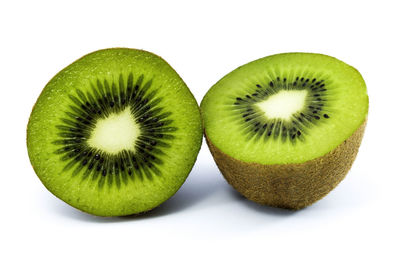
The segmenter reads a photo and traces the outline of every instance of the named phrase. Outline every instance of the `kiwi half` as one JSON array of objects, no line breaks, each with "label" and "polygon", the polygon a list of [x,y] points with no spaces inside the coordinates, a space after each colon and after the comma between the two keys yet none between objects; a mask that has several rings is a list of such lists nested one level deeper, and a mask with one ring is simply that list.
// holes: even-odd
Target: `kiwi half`
[{"label": "kiwi half", "polygon": [[33,108],[28,125],[27,136],[28,153],[35,172],[48,190],[67,203],[83,211],[100,216],[121,216],[148,211],[171,197],[181,186],[187,177],[194,163],[201,145],[202,135],[200,112],[195,99],[181,78],[163,59],[146,51],[122,48],[116,48],[97,51],[89,54],[76,61],[57,74],[45,87]]},{"label": "kiwi half", "polygon": [[343,179],[353,163],[360,145],[366,123],[368,110],[368,99],[365,82],[357,70],[341,61],[325,55],[308,53],[285,53],[267,57],[251,62],[236,69],[217,82],[206,94],[201,104],[201,108],[207,142],[217,165],[228,182],[243,195],[249,199],[262,204],[291,209],[299,209],[311,204],[326,195]]}]

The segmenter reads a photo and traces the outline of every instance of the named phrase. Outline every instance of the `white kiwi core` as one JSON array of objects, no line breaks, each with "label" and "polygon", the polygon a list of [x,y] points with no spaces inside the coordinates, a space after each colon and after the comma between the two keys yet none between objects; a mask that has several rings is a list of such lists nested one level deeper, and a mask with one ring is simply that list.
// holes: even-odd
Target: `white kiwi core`
[{"label": "white kiwi core", "polygon": [[263,101],[256,104],[256,105],[265,115],[268,119],[272,119],[277,118],[286,120],[290,120],[292,115],[302,110],[305,104],[306,99],[308,92],[305,90],[282,90]]},{"label": "white kiwi core", "polygon": [[135,147],[135,143],[140,134],[140,127],[135,121],[128,106],[126,109],[118,113],[114,113],[105,118],[98,120],[93,131],[92,132],[88,141],[89,146],[96,148],[108,153],[112,154],[116,154],[123,150],[129,150],[134,151]]}]

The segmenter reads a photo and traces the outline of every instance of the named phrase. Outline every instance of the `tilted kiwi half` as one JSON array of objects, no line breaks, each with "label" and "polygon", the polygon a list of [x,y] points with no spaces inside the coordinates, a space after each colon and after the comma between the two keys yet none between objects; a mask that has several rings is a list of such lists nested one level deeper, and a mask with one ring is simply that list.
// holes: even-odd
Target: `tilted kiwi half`
[{"label": "tilted kiwi half", "polygon": [[357,70],[341,61],[325,55],[306,53],[287,53],[266,57],[241,66],[224,77],[208,91],[201,104],[201,108],[207,142],[217,164],[224,176],[230,184],[246,197],[259,203],[285,208],[299,209],[311,204],[321,198],[334,188],[345,176],[353,163],[360,145],[366,123],[368,108],[368,98],[364,81]]},{"label": "tilted kiwi half", "polygon": [[185,181],[194,163],[201,145],[202,132],[199,108],[192,94],[177,73],[161,58],[151,53],[139,50],[120,48],[102,50],[86,55],[61,71],[46,85],[34,107],[29,120],[27,135],[27,143],[30,160],[39,178],[52,193],[69,204],[83,211],[99,216],[122,216],[147,211],[159,205],[173,195]]}]

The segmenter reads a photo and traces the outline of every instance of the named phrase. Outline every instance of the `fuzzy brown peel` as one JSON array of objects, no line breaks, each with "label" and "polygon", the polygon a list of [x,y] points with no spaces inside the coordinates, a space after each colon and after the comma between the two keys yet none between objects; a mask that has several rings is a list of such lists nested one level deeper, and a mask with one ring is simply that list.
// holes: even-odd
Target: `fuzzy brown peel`
[{"label": "fuzzy brown peel", "polygon": [[352,135],[332,151],[323,156],[303,163],[282,165],[283,164],[267,165],[255,163],[248,163],[233,158],[223,152],[212,143],[205,132],[206,141],[217,165],[224,177],[233,187],[247,198],[258,203],[276,207],[292,209],[300,209],[312,204],[326,195],[338,185],[344,178],[350,169],[356,157],[365,130],[366,120]]}]

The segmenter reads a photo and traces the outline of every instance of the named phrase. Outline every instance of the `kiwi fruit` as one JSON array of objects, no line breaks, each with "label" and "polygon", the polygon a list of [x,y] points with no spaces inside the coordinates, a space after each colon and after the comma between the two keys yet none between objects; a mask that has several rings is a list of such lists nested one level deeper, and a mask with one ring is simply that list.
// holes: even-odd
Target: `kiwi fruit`
[{"label": "kiwi fruit", "polygon": [[201,108],[206,140],[217,165],[225,178],[234,188],[247,198],[258,203],[281,208],[296,209],[304,208],[325,196],[344,178],[354,161],[363,136],[368,110],[368,98],[365,82],[357,70],[337,59],[326,55],[310,53],[283,53],[262,58],[241,66],[218,81],[207,93],[201,103]]},{"label": "kiwi fruit", "polygon": [[31,113],[27,130],[27,147],[31,163],[37,175],[47,189],[57,197],[74,207],[90,214],[101,216],[120,216],[146,212],[167,200],[179,189],[187,177],[193,166],[200,148],[203,134],[199,107],[195,99],[186,85],[177,73],[163,59],[147,51],[124,48],[113,48],[93,52],[79,59],[55,75],[44,88]]}]

